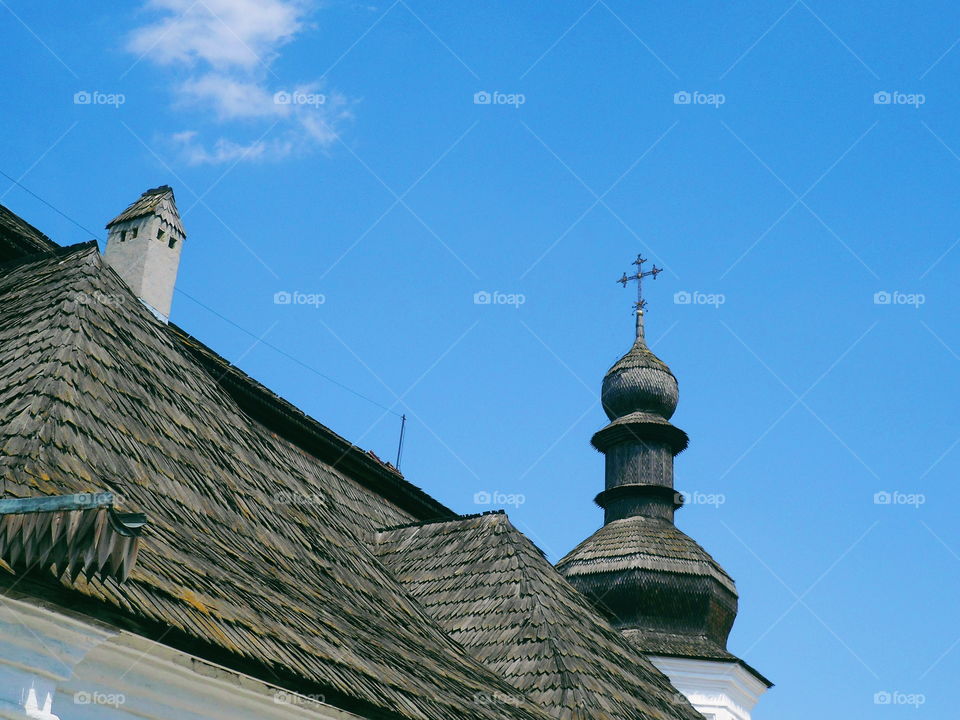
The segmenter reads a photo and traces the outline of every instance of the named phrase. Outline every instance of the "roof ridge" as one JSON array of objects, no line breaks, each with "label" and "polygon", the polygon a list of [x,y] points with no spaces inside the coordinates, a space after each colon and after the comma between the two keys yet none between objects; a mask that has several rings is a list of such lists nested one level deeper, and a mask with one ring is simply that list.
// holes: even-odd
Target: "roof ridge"
[{"label": "roof ridge", "polygon": [[[42,390],[64,379],[58,370],[67,365],[65,356],[80,351],[84,338],[79,325],[64,324],[58,327],[62,343],[45,348],[48,352],[43,359],[42,368],[35,376],[36,386],[39,396],[45,398],[50,395]],[[61,263],[68,258],[81,256],[97,247],[95,240],[89,242],[66,247],[52,255],[48,253],[39,253],[16,261],[12,264],[17,268],[33,264],[48,264],[59,258]],[[76,287],[89,279],[89,274],[85,273],[72,278],[60,292],[51,299],[57,301],[49,307],[61,308],[68,303],[76,303],[79,307],[76,313],[86,312],[86,302],[80,298],[85,294]],[[99,250],[95,255],[99,259]]]},{"label": "roof ridge", "polygon": [[7,207],[0,203],[0,257],[9,258],[14,258],[25,255],[29,255],[40,252],[47,252],[58,247],[50,238]]},{"label": "roof ridge", "polygon": [[9,269],[23,265],[44,260],[51,260],[57,258],[63,258],[72,254],[82,252],[97,246],[99,254],[99,248],[97,240],[94,239],[67,246],[57,246],[49,249],[27,254],[0,262],[0,272]]},{"label": "roof ridge", "polygon": [[[524,636],[536,616],[546,626],[550,626],[550,620],[556,618],[559,613],[556,607],[548,608],[543,595],[532,590],[532,578],[535,574],[541,581],[547,581],[546,573],[543,567],[534,567],[535,560],[531,564],[529,555],[531,551],[540,559],[547,560],[542,551],[506,518],[506,532],[499,534],[501,544],[506,544],[513,548],[518,562],[519,577],[517,581],[520,589],[520,598],[524,605],[526,617],[513,634],[514,638]],[[575,679],[578,673],[567,665],[564,654],[555,634],[549,634],[543,638],[550,649],[550,661],[559,677],[563,696],[576,691],[579,686]]]},{"label": "roof ridge", "polygon": [[[353,481],[406,510],[408,515],[421,518],[430,513],[433,518],[453,517],[455,512],[405,478],[396,468],[356,445],[269,388],[176,324],[170,323],[163,326],[177,346],[197,364],[256,422],[295,446],[304,454],[335,467]],[[335,451],[327,458],[324,453],[331,445]]]},{"label": "roof ridge", "polygon": [[[588,599],[567,583],[557,569],[544,558],[547,567],[533,567],[529,554],[525,556],[519,553],[534,551],[542,554],[542,550],[508,521],[509,530],[504,540],[518,550],[518,560],[522,566],[521,582],[526,585],[534,573],[544,581],[561,580],[556,586],[563,589],[569,599],[573,599],[579,606],[588,611],[592,610],[599,621],[595,623],[598,632],[622,642],[622,646],[631,647],[626,639],[614,628],[608,625],[603,617],[591,607]],[[582,684],[575,680],[584,674],[581,670],[567,667],[566,659],[567,655],[559,644],[559,639],[555,633],[542,638],[548,643],[551,650],[551,660],[562,683],[561,692],[565,698],[569,693],[575,696],[583,691]],[[517,635],[528,626],[528,620],[536,613],[542,617],[546,625],[551,625],[550,620],[563,615],[568,609],[561,599],[553,595],[549,596],[552,600],[559,600],[561,606],[549,606],[539,593],[530,592],[527,596],[529,604],[527,620],[518,628]],[[634,661],[647,660],[640,652],[635,651]],[[551,570],[553,577],[546,577]]]},{"label": "roof ridge", "polygon": [[499,509],[477,513],[460,515],[450,518],[441,517],[391,526],[378,529],[377,533],[383,533],[416,527],[422,527],[436,524],[453,523],[490,516],[506,516],[505,510]]}]

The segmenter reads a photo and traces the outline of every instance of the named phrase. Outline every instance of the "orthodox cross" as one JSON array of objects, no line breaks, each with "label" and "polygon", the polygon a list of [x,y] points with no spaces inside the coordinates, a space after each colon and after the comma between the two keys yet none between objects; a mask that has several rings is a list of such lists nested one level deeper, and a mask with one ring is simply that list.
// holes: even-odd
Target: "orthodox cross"
[{"label": "orthodox cross", "polygon": [[635,274],[628,277],[626,273],[617,282],[622,283],[625,289],[630,281],[637,281],[637,301],[634,306],[637,311],[642,311],[647,304],[642,295],[642,282],[645,277],[651,277],[654,279],[663,270],[653,265],[651,270],[647,271],[643,271],[643,264],[648,261],[639,254],[636,259],[632,264],[638,267]]}]

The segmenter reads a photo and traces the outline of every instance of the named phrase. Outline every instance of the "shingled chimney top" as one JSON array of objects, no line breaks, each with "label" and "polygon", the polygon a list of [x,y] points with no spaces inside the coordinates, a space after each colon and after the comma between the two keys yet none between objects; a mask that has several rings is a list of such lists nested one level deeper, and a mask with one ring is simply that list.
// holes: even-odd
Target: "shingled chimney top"
[{"label": "shingled chimney top", "polygon": [[169,318],[181,253],[186,235],[177,210],[171,186],[163,185],[146,191],[140,197],[106,225],[108,235],[105,259],[143,302],[164,322]]}]

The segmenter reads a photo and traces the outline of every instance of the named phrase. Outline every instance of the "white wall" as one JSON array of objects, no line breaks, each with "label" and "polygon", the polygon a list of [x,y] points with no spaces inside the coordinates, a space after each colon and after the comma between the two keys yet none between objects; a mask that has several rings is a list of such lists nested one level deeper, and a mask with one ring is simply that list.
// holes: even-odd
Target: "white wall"
[{"label": "white wall", "polygon": [[322,703],[322,698],[309,698],[286,692],[272,686],[126,632],[118,631],[28,599],[4,599],[0,607],[0,720],[74,720],[362,720],[357,716]]},{"label": "white wall", "polygon": [[674,687],[684,695],[696,709],[709,720],[750,720],[752,711],[760,697],[769,688],[752,673],[737,663],[658,656],[648,656],[654,665],[669,678]]}]

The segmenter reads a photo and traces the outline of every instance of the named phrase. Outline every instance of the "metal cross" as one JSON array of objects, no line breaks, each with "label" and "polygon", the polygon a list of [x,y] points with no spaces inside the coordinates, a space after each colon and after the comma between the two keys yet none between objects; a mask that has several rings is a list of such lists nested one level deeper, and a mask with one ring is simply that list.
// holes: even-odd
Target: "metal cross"
[{"label": "metal cross", "polygon": [[637,281],[637,301],[634,306],[636,310],[641,311],[645,308],[647,304],[642,295],[642,280],[646,277],[651,277],[654,279],[663,270],[653,265],[651,270],[647,271],[643,271],[643,264],[648,261],[639,254],[636,259],[632,264],[637,266],[637,272],[633,275],[628,277],[626,273],[617,282],[621,283],[626,289],[628,282],[633,281]]}]

